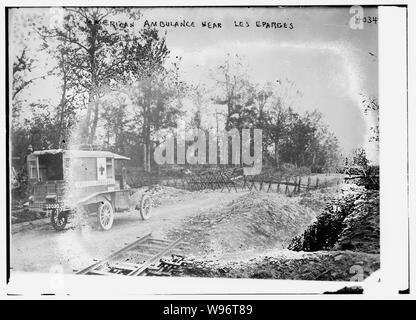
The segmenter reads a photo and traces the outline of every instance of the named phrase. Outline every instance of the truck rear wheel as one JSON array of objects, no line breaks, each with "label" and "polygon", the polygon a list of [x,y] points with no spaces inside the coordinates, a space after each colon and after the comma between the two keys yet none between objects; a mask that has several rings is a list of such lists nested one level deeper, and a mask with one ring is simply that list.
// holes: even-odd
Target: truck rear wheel
[{"label": "truck rear wheel", "polygon": [[101,229],[106,231],[111,229],[113,223],[114,217],[114,211],[112,206],[110,202],[106,200],[105,200],[101,202],[100,203],[98,207],[97,217],[98,223]]},{"label": "truck rear wheel", "polygon": [[63,230],[66,226],[68,218],[67,212],[57,209],[53,209],[51,215],[50,219],[51,223],[55,230],[59,231]]},{"label": "truck rear wheel", "polygon": [[142,219],[145,220],[149,219],[151,215],[152,203],[150,196],[146,194],[144,194],[141,199],[140,204],[140,214]]}]

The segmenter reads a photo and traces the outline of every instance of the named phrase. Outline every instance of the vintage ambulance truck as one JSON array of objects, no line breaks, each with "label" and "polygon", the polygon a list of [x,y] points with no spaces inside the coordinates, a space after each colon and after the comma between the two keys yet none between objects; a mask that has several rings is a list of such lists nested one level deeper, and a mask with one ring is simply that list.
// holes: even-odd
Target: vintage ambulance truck
[{"label": "vintage ambulance truck", "polygon": [[141,218],[145,220],[149,218],[151,213],[151,198],[146,192],[131,188],[126,181],[126,171],[122,163],[131,159],[108,151],[72,150],[55,149],[51,150],[34,151],[27,158],[29,182],[33,187],[33,191],[26,205],[31,209],[43,210],[49,213],[52,226],[57,230],[63,230],[67,224],[69,216],[77,211],[86,214],[96,214],[98,225],[104,230],[108,230],[113,226],[114,213],[133,209],[139,211]]}]

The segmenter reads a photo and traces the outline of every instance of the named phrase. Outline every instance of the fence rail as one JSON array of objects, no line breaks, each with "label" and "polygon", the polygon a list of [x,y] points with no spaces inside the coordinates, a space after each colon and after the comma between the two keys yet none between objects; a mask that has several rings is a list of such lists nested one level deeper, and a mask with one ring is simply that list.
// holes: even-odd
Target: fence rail
[{"label": "fence rail", "polygon": [[155,185],[157,184],[172,187],[194,191],[210,189],[224,191],[252,190],[270,192],[275,192],[289,194],[296,194],[305,191],[313,190],[330,186],[337,185],[344,179],[343,175],[331,176],[331,179],[320,176],[282,176],[276,175],[266,172],[260,175],[252,176],[245,176],[241,168],[218,170],[195,174],[189,174],[178,177],[173,177],[159,176],[147,174],[137,175],[129,175],[127,181],[130,186],[135,187],[141,187]]}]

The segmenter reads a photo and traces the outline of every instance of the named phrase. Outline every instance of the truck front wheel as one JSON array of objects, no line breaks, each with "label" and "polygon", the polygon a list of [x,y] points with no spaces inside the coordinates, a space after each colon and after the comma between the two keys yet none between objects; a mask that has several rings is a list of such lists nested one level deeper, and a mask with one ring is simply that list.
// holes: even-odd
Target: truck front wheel
[{"label": "truck front wheel", "polygon": [[53,209],[50,217],[51,223],[55,230],[59,231],[63,230],[66,226],[68,218],[67,212],[57,209]]}]

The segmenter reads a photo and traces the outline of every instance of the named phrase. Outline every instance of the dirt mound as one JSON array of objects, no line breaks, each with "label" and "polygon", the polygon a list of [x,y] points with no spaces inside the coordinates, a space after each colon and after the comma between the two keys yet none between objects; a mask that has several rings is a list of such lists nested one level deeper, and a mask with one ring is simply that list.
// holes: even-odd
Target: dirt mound
[{"label": "dirt mound", "polygon": [[245,261],[215,262],[211,261],[195,260],[191,261],[183,272],[182,276],[213,277],[238,278],[256,278],[279,279],[335,281],[361,281],[380,268],[379,254],[370,254],[348,251],[322,251],[311,253],[301,252],[281,251],[273,253],[269,256],[261,256]]},{"label": "dirt mound", "polygon": [[329,187],[325,188],[321,188],[316,190],[312,190],[305,192],[300,195],[300,199],[299,204],[307,207],[319,213],[325,209],[327,203],[332,200],[337,196],[338,191],[338,187]]},{"label": "dirt mound", "polygon": [[292,237],[299,234],[313,221],[315,214],[313,210],[299,204],[300,198],[291,198],[278,194],[270,194],[258,192],[249,192],[222,207],[218,207],[213,210],[204,211],[186,221],[181,229],[172,231],[172,237],[184,236],[185,241],[189,242],[190,252],[198,256],[210,256],[217,260],[236,253],[244,254],[243,252],[249,250],[255,250],[259,253],[269,248],[285,248]]},{"label": "dirt mound", "polygon": [[186,196],[192,194],[189,191],[172,187],[163,186],[159,185],[155,185],[147,189],[147,193],[151,196],[152,200],[153,207],[157,207],[163,205],[171,203],[175,203],[186,199]]}]

